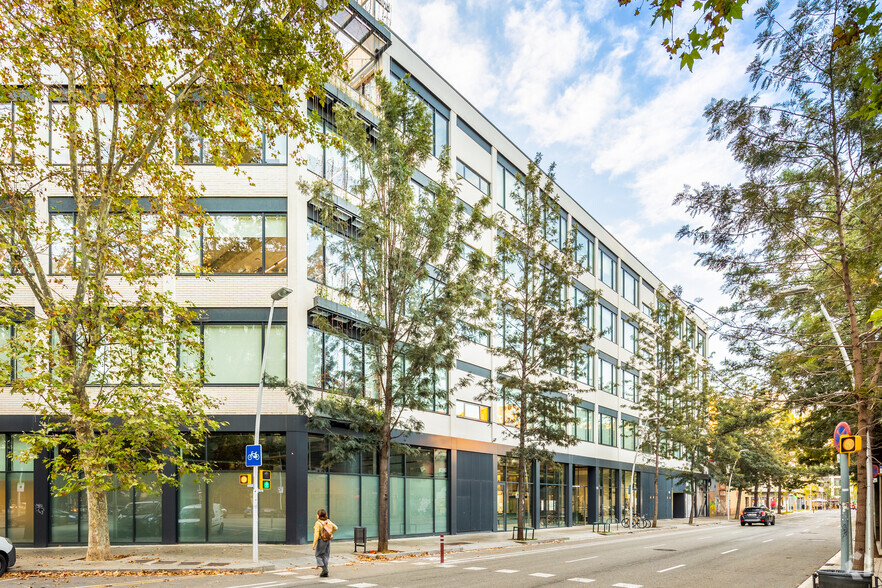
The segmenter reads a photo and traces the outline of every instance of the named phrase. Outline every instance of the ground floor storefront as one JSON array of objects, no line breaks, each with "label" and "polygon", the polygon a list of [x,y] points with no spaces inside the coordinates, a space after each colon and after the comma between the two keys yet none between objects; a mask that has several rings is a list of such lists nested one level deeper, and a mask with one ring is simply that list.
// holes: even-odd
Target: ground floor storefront
[{"label": "ground floor storefront", "polygon": [[[517,523],[518,461],[504,456],[510,447],[421,433],[408,438],[412,451],[393,454],[390,464],[390,535],[399,537],[486,531],[510,532]],[[329,465],[321,463],[327,448],[327,437],[307,430],[305,418],[294,415],[262,417],[264,469],[270,471],[270,488],[259,495],[259,540],[265,542],[300,544],[312,541],[309,535],[317,509],[324,507],[340,529],[337,538],[349,539],[355,526],[366,526],[369,537],[377,535],[378,458],[369,452]],[[130,489],[111,492],[108,498],[111,540],[116,543],[234,543],[251,541],[251,488],[239,484],[239,474],[251,472],[244,466],[244,447],[253,440],[253,415],[223,415],[218,419],[228,423],[187,459],[211,462],[213,473],[210,483],[183,475],[178,487],[163,487],[156,496]],[[589,525],[597,521],[616,521],[632,511],[652,517],[655,499],[652,470],[638,464],[632,481],[632,463],[603,460],[575,453],[557,455],[553,464],[528,463],[525,502],[528,525],[537,528]],[[86,543],[88,515],[84,493],[53,496],[51,476],[40,459],[23,463],[14,457],[25,447],[19,434],[36,428],[34,417],[0,417],[0,533],[21,545],[45,546]],[[671,472],[663,472],[658,481],[658,518],[687,517],[693,498]],[[696,514],[708,513],[704,481],[698,489]]]}]

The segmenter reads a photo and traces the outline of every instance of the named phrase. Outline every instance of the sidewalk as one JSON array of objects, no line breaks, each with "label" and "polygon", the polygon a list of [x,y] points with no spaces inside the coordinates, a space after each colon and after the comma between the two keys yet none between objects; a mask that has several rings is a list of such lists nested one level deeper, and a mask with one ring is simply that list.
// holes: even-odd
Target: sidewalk
[{"label": "sidewalk", "polygon": [[[311,544],[295,545],[261,544],[259,548],[260,562],[252,562],[252,544],[189,544],[155,545],[118,545],[113,547],[114,560],[102,562],[85,562],[86,546],[35,548],[17,548],[18,561],[9,573],[109,572],[188,573],[215,570],[219,572],[240,573],[311,567],[315,565]],[[352,540],[333,540],[331,565],[342,565],[367,558],[384,559],[437,555],[440,550],[440,536],[391,539],[389,545],[394,554],[354,554]],[[632,530],[612,525],[610,533],[593,533],[590,527],[568,527],[535,530],[535,541],[525,541],[526,545],[562,541],[603,540],[603,535],[619,535],[629,533],[647,533],[688,527],[688,519],[659,520],[659,528]],[[511,540],[511,532],[485,532],[445,535],[445,553],[505,548],[520,544]],[[725,518],[696,518],[693,526],[725,524]],[[376,549],[377,540],[370,540],[367,547],[368,552]]]}]

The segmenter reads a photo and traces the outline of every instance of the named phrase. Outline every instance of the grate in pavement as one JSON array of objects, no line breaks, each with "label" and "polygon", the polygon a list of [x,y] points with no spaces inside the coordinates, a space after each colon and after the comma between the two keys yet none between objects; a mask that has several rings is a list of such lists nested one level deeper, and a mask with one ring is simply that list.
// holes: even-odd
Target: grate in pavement
[{"label": "grate in pavement", "polygon": [[134,563],[143,563],[152,562],[156,560],[156,558],[142,558],[140,559],[135,559],[131,560],[133,564]]},{"label": "grate in pavement", "polygon": [[671,548],[653,548],[653,550],[658,551],[671,552],[675,552],[678,550]]},{"label": "grate in pavement", "polygon": [[221,567],[229,565],[228,563],[224,562],[210,562],[205,564],[204,563],[204,567]]},{"label": "grate in pavement", "polygon": [[153,564],[162,565],[166,565],[178,563],[174,560],[156,560],[152,562]]},{"label": "grate in pavement", "polygon": [[200,565],[202,563],[198,561],[189,561],[185,562],[183,561],[178,564],[184,566]]},{"label": "grate in pavement", "polygon": [[444,544],[447,546],[457,546],[468,545],[472,544],[472,542],[449,542]]}]

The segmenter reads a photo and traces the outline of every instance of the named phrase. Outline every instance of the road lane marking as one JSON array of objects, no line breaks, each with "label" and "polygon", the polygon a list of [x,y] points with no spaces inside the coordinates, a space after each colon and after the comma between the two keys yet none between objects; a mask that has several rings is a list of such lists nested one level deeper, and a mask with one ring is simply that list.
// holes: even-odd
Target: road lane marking
[{"label": "road lane marking", "polygon": [[331,584],[338,583],[343,583],[348,582],[348,580],[342,579],[335,579],[337,578],[332,579],[328,578],[329,579],[321,579],[320,581],[324,583],[333,583]]},{"label": "road lane marking", "polygon": [[737,551],[738,551],[737,547],[736,549],[732,549],[727,551],[722,552],[721,555],[727,554],[730,553]]},{"label": "road lane marking", "polygon": [[293,571],[282,571],[278,572],[274,572],[274,575],[283,576],[289,576],[297,574],[299,572]]},{"label": "road lane marking", "polygon": [[377,586],[376,584],[368,583],[357,583],[348,585],[351,588],[371,588]]},{"label": "road lane marking", "polygon": [[284,582],[274,581],[266,582],[242,585],[237,585],[229,588],[268,588],[271,586],[277,586],[284,585]]},{"label": "road lane marking", "polygon": [[423,561],[425,562],[413,562],[415,566],[416,565],[431,565],[435,562],[427,561]]},{"label": "road lane marking", "polygon": [[516,573],[520,570],[508,569],[501,569],[497,570],[494,570],[498,573],[502,573],[511,574]]},{"label": "road lane marking", "polygon": [[571,582],[584,583],[592,583],[596,581],[594,579],[590,579],[577,577],[578,578],[570,578],[567,580]]},{"label": "road lane marking", "polygon": [[613,585],[614,588],[643,588],[643,586],[642,585],[638,585],[625,583],[618,583]]},{"label": "road lane marking", "polygon": [[484,567],[466,567],[468,568],[464,568],[464,570],[475,571],[479,571],[487,569]]},{"label": "road lane marking", "polygon": [[533,573],[528,575],[541,578],[548,578],[556,576],[554,575],[556,574],[542,573]]},{"label": "road lane marking", "polygon": [[789,536],[793,535],[793,533],[789,533],[784,536],[790,537]]},{"label": "road lane marking", "polygon": [[772,539],[768,539],[763,541],[763,543],[770,542],[774,540],[773,537]]},{"label": "road lane marking", "polygon": [[565,561],[567,562],[564,563],[571,563],[588,560],[597,558],[599,556],[592,556],[588,557]]},{"label": "road lane marking", "polygon": [[661,570],[660,570],[656,573],[664,573],[678,568],[685,567],[685,564],[680,564],[675,566],[674,566]]},{"label": "road lane marking", "polygon": [[453,564],[439,564],[434,567],[445,568],[454,568],[457,567]]}]

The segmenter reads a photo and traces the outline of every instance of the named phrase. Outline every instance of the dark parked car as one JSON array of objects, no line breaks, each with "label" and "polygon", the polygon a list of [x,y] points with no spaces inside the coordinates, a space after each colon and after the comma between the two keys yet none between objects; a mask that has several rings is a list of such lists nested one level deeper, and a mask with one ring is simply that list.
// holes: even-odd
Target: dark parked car
[{"label": "dark parked car", "polygon": [[761,523],[765,525],[775,525],[775,516],[773,512],[767,508],[762,506],[755,507],[746,507],[743,511],[740,517],[740,522],[743,527],[745,524],[751,525],[755,523]]}]

